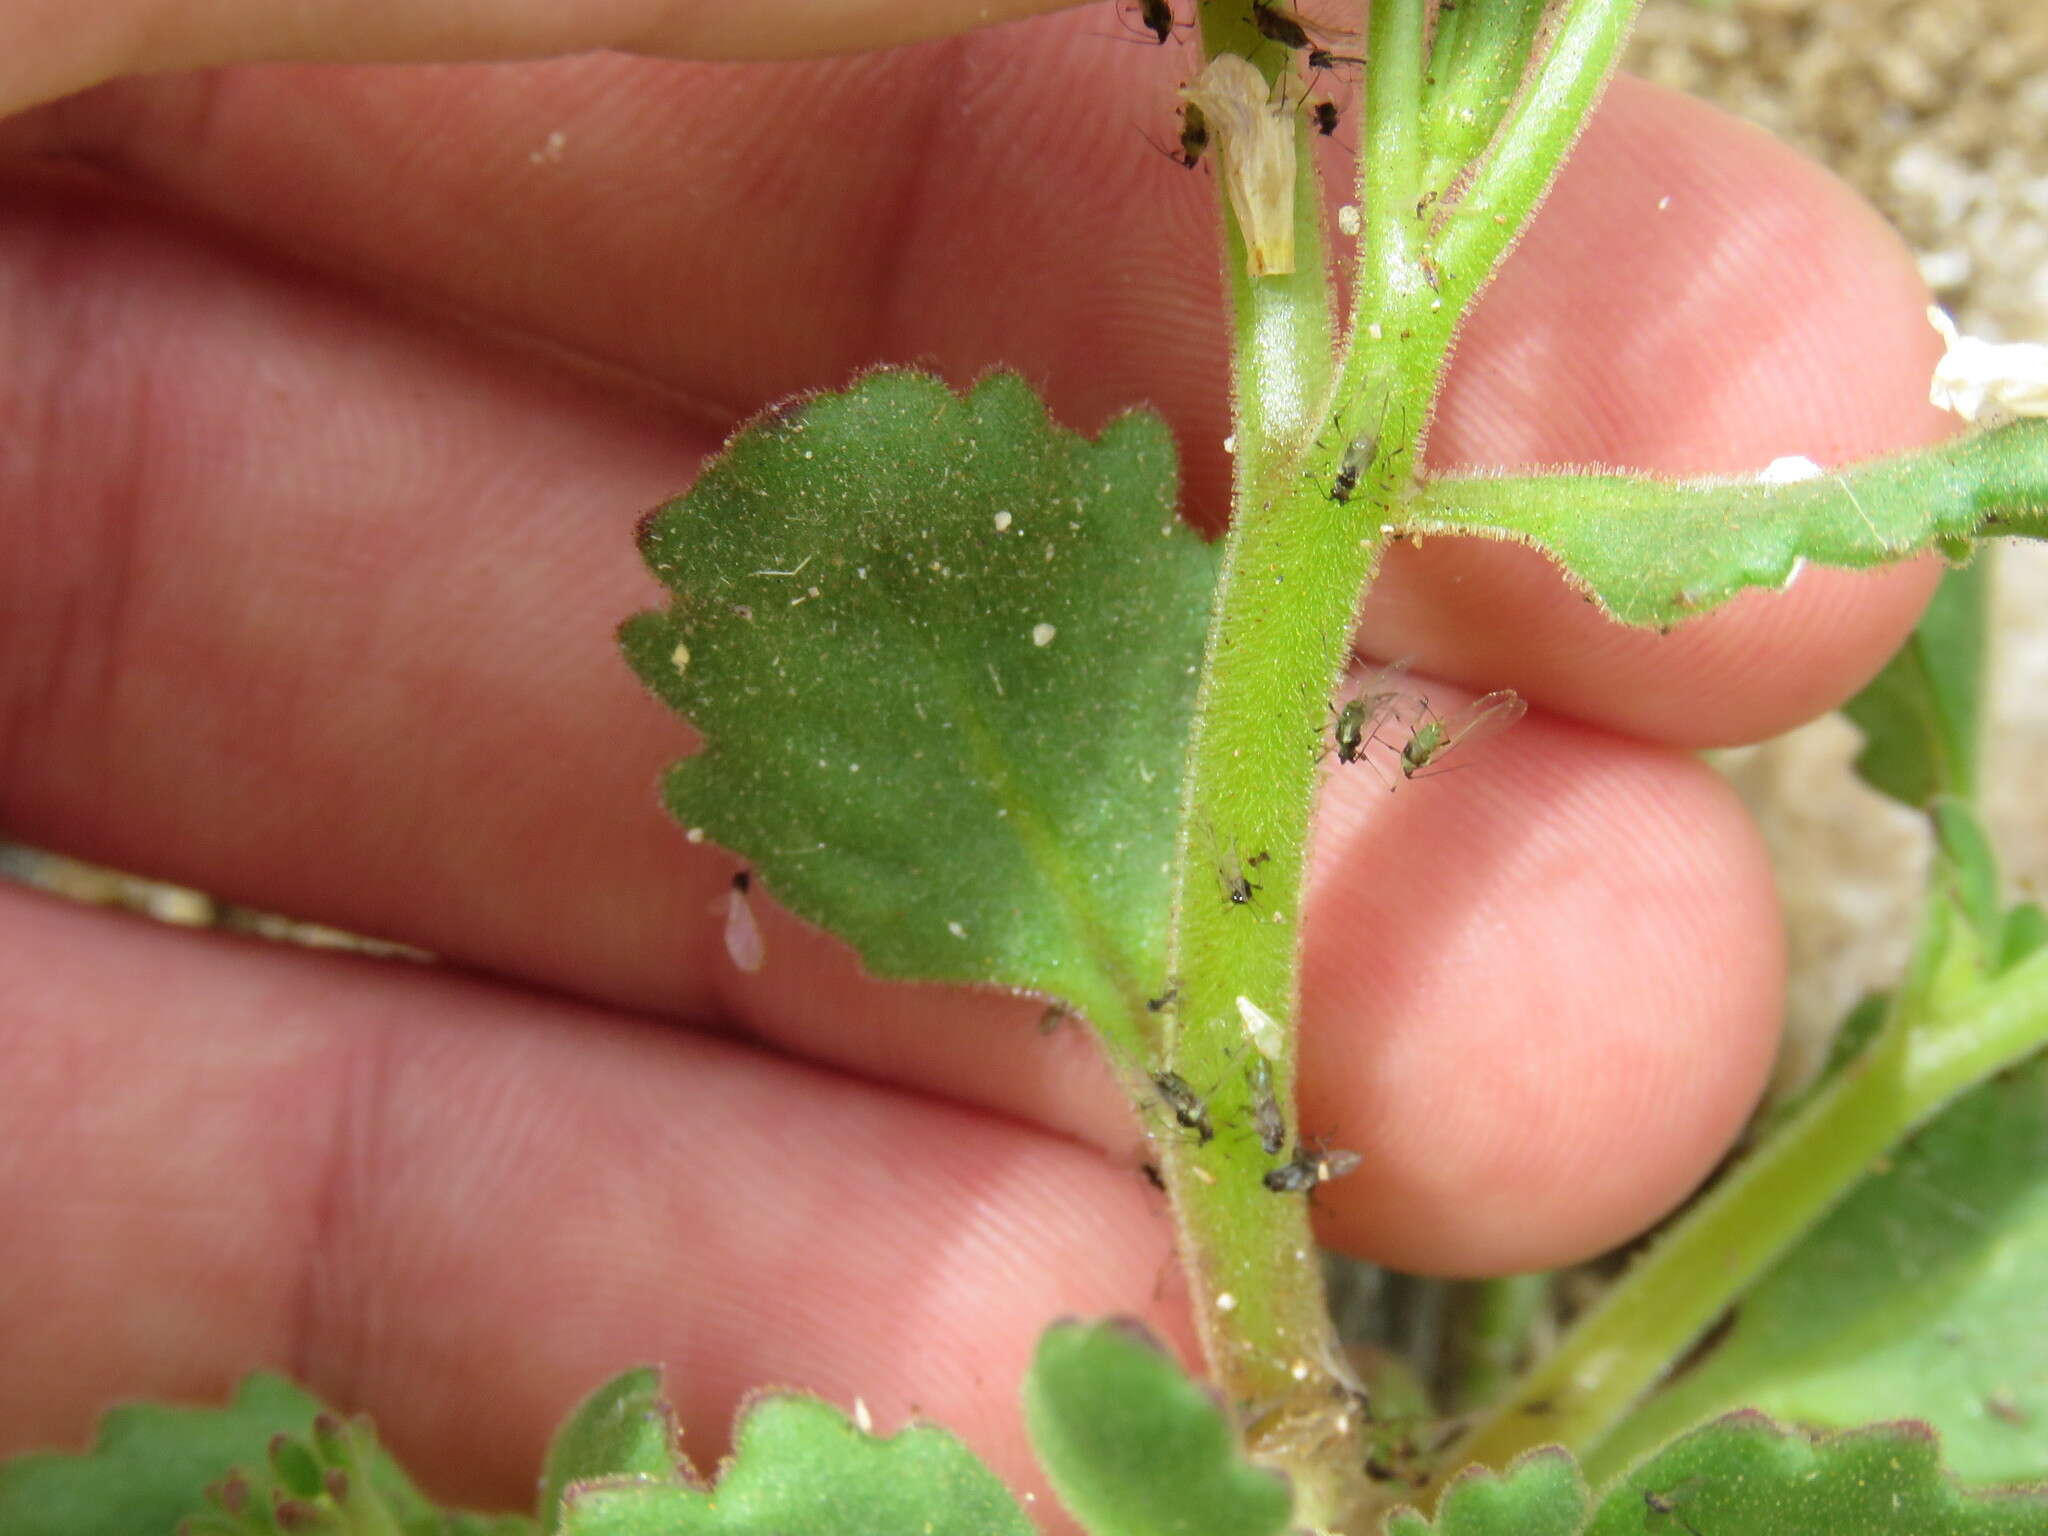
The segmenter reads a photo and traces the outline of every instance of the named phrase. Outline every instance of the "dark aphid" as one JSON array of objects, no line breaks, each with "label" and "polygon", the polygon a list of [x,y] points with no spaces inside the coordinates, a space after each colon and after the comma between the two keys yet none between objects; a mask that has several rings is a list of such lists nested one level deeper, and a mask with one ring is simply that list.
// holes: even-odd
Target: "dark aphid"
[{"label": "dark aphid", "polygon": [[1365,468],[1371,463],[1378,446],[1379,434],[1375,432],[1349,443],[1340,462],[1339,470],[1328,495],[1330,500],[1339,504],[1348,503],[1354,493]]},{"label": "dark aphid", "polygon": [[1175,17],[1168,0],[1139,0],[1140,19],[1144,27],[1153,34],[1159,44],[1163,45],[1170,39],[1175,23]]},{"label": "dark aphid", "polygon": [[1363,1161],[1359,1153],[1340,1149],[1314,1150],[1297,1147],[1293,1158],[1288,1162],[1267,1170],[1263,1177],[1264,1187],[1275,1193],[1310,1193],[1319,1185],[1349,1174]]},{"label": "dark aphid", "polygon": [[1366,741],[1365,726],[1370,712],[1366,698],[1362,696],[1347,701],[1339,713],[1333,728],[1340,763],[1348,764],[1358,761],[1365,749]]},{"label": "dark aphid", "polygon": [[1261,1056],[1254,1056],[1248,1069],[1252,1096],[1253,1117],[1263,1151],[1269,1156],[1279,1154],[1286,1141],[1286,1126],[1276,1095],[1270,1064]]},{"label": "dark aphid", "polygon": [[1182,106],[1182,127],[1179,137],[1179,154],[1175,157],[1185,168],[1192,169],[1201,160],[1209,141],[1209,133],[1205,117],[1198,106],[1189,101]]},{"label": "dark aphid", "polygon": [[1184,1128],[1194,1131],[1200,1143],[1206,1144],[1215,1134],[1208,1116],[1206,1103],[1183,1078],[1169,1070],[1153,1074],[1152,1080],[1161,1097],[1173,1112],[1177,1122]]},{"label": "dark aphid", "polygon": [[1325,47],[1311,45],[1306,55],[1309,68],[1314,71],[1332,71],[1339,65],[1363,66],[1365,59],[1361,56],[1338,56]]},{"label": "dark aphid", "polygon": [[1156,1189],[1162,1193],[1166,1192],[1166,1186],[1160,1170],[1157,1165],[1148,1161],[1140,1163],[1140,1168],[1147,1180]]},{"label": "dark aphid", "polygon": [[1340,121],[1339,110],[1333,101],[1324,100],[1313,104],[1310,113],[1311,119],[1319,134],[1326,137],[1332,136]]},{"label": "dark aphid", "polygon": [[1169,985],[1160,996],[1148,999],[1146,1004],[1148,1011],[1155,1013],[1163,1012],[1177,997],[1177,986]]},{"label": "dark aphid", "polygon": [[1253,7],[1252,17],[1255,27],[1266,40],[1295,51],[1307,50],[1310,46],[1310,39],[1301,21],[1267,0],[1257,0]]}]

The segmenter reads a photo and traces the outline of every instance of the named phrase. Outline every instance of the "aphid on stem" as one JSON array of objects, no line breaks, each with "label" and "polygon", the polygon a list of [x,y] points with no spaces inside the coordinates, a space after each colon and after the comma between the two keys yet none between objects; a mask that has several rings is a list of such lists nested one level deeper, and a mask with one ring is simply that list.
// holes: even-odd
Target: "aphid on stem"
[{"label": "aphid on stem", "polygon": [[1310,1193],[1319,1185],[1354,1172],[1363,1159],[1358,1152],[1340,1149],[1309,1149],[1298,1146],[1291,1161],[1266,1170],[1261,1181],[1273,1193]]},{"label": "aphid on stem", "polygon": [[1172,1111],[1177,1122],[1184,1128],[1195,1132],[1199,1143],[1205,1144],[1214,1137],[1214,1128],[1208,1117],[1206,1101],[1179,1075],[1170,1070],[1152,1073],[1152,1081],[1161,1098]]},{"label": "aphid on stem", "polygon": [[1253,1118],[1262,1149],[1269,1156],[1277,1155],[1285,1145],[1287,1132],[1283,1113],[1278,1102],[1270,1063],[1261,1055],[1253,1055],[1247,1068],[1252,1097]]},{"label": "aphid on stem", "polygon": [[1230,854],[1217,871],[1227,901],[1233,905],[1248,905],[1253,903],[1256,892],[1263,888],[1249,879],[1246,870],[1269,862],[1270,852],[1262,851],[1246,860],[1239,861],[1235,853]]}]

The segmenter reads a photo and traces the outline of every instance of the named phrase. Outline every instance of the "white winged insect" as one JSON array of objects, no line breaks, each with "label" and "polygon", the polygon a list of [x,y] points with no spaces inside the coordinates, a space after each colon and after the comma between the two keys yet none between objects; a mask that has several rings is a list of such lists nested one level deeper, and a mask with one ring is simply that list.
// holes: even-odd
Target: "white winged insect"
[{"label": "white winged insect", "polygon": [[1452,750],[1490,738],[1520,720],[1527,710],[1527,701],[1512,690],[1498,690],[1475,699],[1446,715],[1438,715],[1424,703],[1422,719],[1414,728],[1399,757],[1403,776],[1412,779],[1439,765]]},{"label": "white winged insect", "polygon": [[763,940],[749,900],[749,893],[752,882],[751,871],[741,870],[733,876],[725,902],[724,942],[728,956],[737,969],[748,974],[760,972],[765,958]]}]

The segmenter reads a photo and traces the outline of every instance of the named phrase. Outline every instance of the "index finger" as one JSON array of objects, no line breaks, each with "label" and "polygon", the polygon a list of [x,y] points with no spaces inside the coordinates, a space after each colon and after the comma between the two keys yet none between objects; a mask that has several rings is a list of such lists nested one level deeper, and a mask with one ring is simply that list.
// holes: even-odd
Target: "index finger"
[{"label": "index finger", "polygon": [[56,0],[20,0],[0,10],[0,25],[12,45],[0,62],[0,113],[15,111],[118,77],[253,61],[402,62],[539,58],[607,49],[697,59],[792,58],[888,47],[1061,8],[1067,0],[870,0],[593,0],[566,6],[539,0],[317,0],[289,7],[253,0],[194,7],[171,0],[116,0],[83,8]]}]

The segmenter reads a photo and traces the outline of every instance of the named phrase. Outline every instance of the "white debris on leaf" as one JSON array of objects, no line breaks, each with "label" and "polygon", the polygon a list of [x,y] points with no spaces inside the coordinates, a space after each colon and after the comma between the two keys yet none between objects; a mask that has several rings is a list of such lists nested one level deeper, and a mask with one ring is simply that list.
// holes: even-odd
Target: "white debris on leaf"
[{"label": "white debris on leaf", "polygon": [[1247,267],[1252,277],[1282,275],[1294,272],[1295,115],[1247,58],[1225,52],[1214,57],[1197,77],[1182,87],[1180,95],[1201,111],[1210,131],[1228,195],[1248,247]]},{"label": "white debris on leaf", "polygon": [[1039,623],[1032,628],[1031,636],[1034,646],[1042,648],[1052,643],[1057,633],[1056,627],[1049,623]]},{"label": "white debris on leaf", "polygon": [[1789,455],[1775,458],[1755,477],[1758,483],[1769,485],[1786,485],[1817,478],[1824,473],[1820,465],[1804,455]]},{"label": "white debris on leaf", "polygon": [[1358,236],[1362,228],[1360,211],[1357,205],[1347,204],[1339,206],[1336,215],[1336,223],[1340,232],[1346,236],[1354,238]]},{"label": "white debris on leaf", "polygon": [[1928,318],[1947,348],[1935,369],[1929,393],[1931,403],[1972,423],[1995,422],[2012,416],[2033,417],[2048,416],[2048,345],[2037,343],[1993,343],[1960,334],[1951,318],[1938,307],[1929,307]]}]

